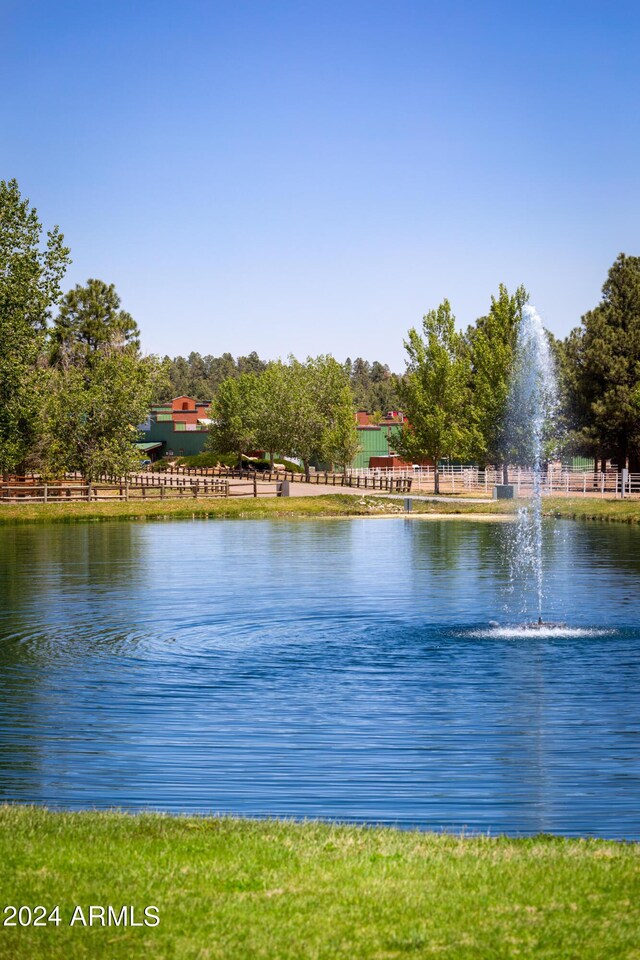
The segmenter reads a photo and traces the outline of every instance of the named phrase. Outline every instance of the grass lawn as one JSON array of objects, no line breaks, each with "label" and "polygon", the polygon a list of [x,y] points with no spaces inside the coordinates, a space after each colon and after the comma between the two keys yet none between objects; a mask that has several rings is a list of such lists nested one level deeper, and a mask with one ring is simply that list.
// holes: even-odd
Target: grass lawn
[{"label": "grass lawn", "polygon": [[[31,807],[0,807],[0,869],[4,904],[59,907],[60,925],[1,928],[0,957],[15,960],[39,958],[147,958],[245,960],[304,960],[308,958],[363,960],[415,957],[461,958],[548,958],[586,960],[640,957],[640,847],[612,842],[541,837],[530,839],[470,838],[324,824],[108,813],[54,813]],[[134,918],[141,923],[145,906],[158,907],[159,926],[69,926],[76,906],[88,917],[88,906],[135,906]]]},{"label": "grass lawn", "polygon": [[[82,502],[48,504],[36,503],[0,504],[0,523],[41,522],[60,522],[170,518],[187,518],[204,517],[224,519],[290,518],[365,516],[382,513],[404,513],[403,500],[368,495],[363,491],[355,496],[343,494],[281,498],[277,497],[189,499],[86,503]],[[414,512],[449,513],[472,512],[475,505],[462,503],[452,498],[451,504],[414,501]]]},{"label": "grass lawn", "polygon": [[[254,498],[118,502],[38,504],[0,504],[0,523],[41,522],[62,522],[203,517],[225,519],[292,518],[364,516],[404,512],[403,500],[372,495],[362,491],[356,495],[341,494],[284,498]],[[640,501],[575,498],[544,498],[544,510],[547,515],[567,518],[640,523]],[[452,495],[450,499],[437,501],[413,500],[413,514],[502,515],[513,513],[527,501],[500,501],[485,503],[472,503]]]}]

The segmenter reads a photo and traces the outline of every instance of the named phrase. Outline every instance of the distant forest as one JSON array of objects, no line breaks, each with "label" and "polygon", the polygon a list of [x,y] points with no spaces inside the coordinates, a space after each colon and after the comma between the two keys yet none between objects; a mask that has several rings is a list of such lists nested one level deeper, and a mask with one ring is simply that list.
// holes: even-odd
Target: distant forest
[{"label": "distant forest", "polygon": [[[231,377],[236,377],[246,373],[260,374],[268,364],[254,351],[247,356],[233,357],[229,352],[216,357],[193,352],[187,357],[164,358],[168,379],[158,390],[155,398],[156,402],[166,402],[174,397],[184,395],[209,402],[214,399],[222,382]],[[396,379],[388,365],[376,361],[370,362],[359,357],[352,361],[349,357],[343,365],[349,377],[357,409],[366,410],[373,414],[382,414],[398,408],[399,402],[396,386]]]}]

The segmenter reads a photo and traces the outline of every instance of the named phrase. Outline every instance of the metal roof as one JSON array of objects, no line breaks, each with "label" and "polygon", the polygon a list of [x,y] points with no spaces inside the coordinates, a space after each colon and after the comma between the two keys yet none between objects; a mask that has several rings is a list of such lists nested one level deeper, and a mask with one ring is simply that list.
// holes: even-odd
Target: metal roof
[{"label": "metal roof", "polygon": [[135,445],[137,449],[144,452],[148,452],[161,447],[163,442],[137,442]]}]

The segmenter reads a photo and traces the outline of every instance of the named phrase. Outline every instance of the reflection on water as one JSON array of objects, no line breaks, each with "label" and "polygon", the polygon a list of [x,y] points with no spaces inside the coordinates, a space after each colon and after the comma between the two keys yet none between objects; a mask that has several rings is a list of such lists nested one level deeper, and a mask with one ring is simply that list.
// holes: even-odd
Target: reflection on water
[{"label": "reflection on water", "polygon": [[639,533],[630,528],[560,523],[545,530],[544,558],[549,594],[544,616],[573,628],[561,635],[513,631],[514,605],[499,524],[392,519],[319,522],[172,522],[0,528],[0,799],[73,807],[97,806],[308,817],[526,833],[541,831],[640,838],[640,668]]}]

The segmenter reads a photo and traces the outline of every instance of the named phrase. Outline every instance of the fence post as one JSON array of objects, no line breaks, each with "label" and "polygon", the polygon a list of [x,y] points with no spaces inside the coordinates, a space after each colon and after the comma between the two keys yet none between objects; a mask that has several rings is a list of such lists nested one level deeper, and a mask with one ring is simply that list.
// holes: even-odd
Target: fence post
[{"label": "fence post", "polygon": [[44,483],[43,490],[43,502],[46,504],[48,501],[48,487],[47,483]]},{"label": "fence post", "polygon": [[257,498],[258,494],[257,489],[257,476],[254,472],[253,481],[253,494],[254,498]]}]

